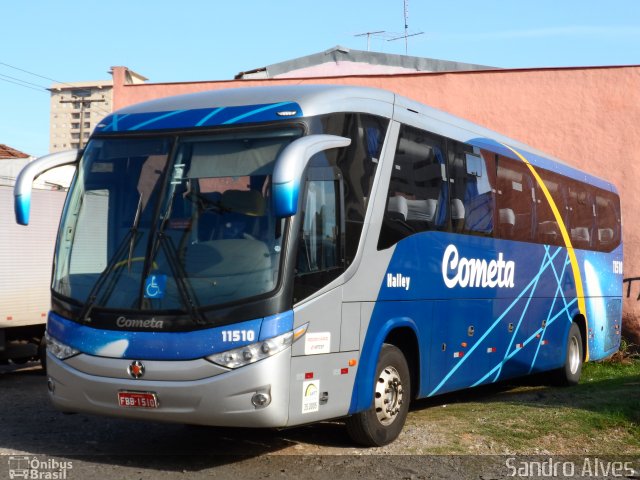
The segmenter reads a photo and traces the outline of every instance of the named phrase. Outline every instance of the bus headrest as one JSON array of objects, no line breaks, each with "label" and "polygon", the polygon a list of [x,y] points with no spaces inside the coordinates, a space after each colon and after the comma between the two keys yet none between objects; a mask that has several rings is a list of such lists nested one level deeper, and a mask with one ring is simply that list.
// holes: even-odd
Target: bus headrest
[{"label": "bus headrest", "polygon": [[395,214],[396,218],[400,216],[403,221],[407,221],[408,210],[408,206],[406,198],[402,196],[394,196],[389,198],[387,210],[390,214]]},{"label": "bus headrest", "polygon": [[503,225],[509,225],[514,226],[516,222],[516,218],[515,214],[513,210],[508,208],[499,209],[499,223]]},{"label": "bus headrest", "polygon": [[264,198],[260,192],[253,190],[244,191],[240,190],[227,190],[222,195],[221,203],[223,208],[236,213],[239,213],[250,216],[263,216],[265,213],[265,202]]},{"label": "bus headrest", "polygon": [[451,199],[451,220],[461,220],[465,218],[465,208],[462,200],[454,198],[455,199]]}]

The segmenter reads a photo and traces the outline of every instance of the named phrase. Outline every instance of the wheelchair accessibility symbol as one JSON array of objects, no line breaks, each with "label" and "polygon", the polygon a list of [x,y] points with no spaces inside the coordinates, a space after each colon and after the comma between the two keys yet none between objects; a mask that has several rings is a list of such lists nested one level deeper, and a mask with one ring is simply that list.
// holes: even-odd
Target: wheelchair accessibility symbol
[{"label": "wheelchair accessibility symbol", "polygon": [[165,294],[167,277],[166,275],[151,275],[146,278],[145,285],[144,294],[145,298],[157,299],[158,298],[163,298]]}]

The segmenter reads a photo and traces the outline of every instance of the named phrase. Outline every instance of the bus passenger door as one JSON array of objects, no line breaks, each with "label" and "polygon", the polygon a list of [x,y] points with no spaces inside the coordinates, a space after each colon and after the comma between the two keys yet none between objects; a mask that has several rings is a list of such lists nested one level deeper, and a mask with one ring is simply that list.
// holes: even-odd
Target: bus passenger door
[{"label": "bus passenger door", "polygon": [[[307,332],[301,340],[293,345],[292,356],[289,425],[311,422],[343,415],[348,412],[355,373],[355,368],[349,370],[349,359],[354,358],[354,352],[341,352],[341,341],[343,310],[359,334],[359,303],[343,308],[342,285],[335,284],[331,289],[331,284],[345,271],[343,187],[340,173],[336,168],[311,166],[308,171],[303,200],[302,216],[298,233],[294,285],[294,317],[296,326],[308,324]],[[351,337],[352,329],[346,328],[345,333],[349,344],[356,344]]]}]

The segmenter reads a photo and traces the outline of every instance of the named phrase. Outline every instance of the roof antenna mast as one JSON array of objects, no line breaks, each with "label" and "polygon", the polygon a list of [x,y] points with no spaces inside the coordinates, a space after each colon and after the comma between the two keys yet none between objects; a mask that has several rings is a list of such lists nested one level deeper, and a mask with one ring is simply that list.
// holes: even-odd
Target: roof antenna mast
[{"label": "roof antenna mast", "polygon": [[367,51],[370,51],[370,37],[373,36],[382,36],[387,32],[383,31],[370,31],[366,32],[354,35],[356,37],[361,37],[366,35],[367,37]]},{"label": "roof antenna mast", "polygon": [[403,0],[404,25],[404,35],[387,40],[392,41],[404,38],[405,42],[405,55],[408,55],[408,37],[410,37],[425,34],[422,32],[411,34],[408,33],[408,4],[409,0]]}]

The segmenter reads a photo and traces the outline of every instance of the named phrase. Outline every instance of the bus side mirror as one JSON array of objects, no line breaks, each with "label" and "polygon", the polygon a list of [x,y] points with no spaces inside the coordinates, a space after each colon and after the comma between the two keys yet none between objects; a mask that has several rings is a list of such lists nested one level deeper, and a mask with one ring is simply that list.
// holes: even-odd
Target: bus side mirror
[{"label": "bus side mirror", "polygon": [[20,172],[16,180],[14,188],[14,207],[16,222],[21,225],[28,225],[30,214],[30,207],[32,186],[33,182],[38,176],[47,171],[59,166],[73,164],[77,162],[79,157],[79,150],[67,150],[69,151],[58,152],[38,158],[25,166]]},{"label": "bus side mirror", "polygon": [[346,147],[351,144],[351,139],[333,135],[319,134],[302,137],[294,141],[285,148],[277,159],[273,175],[273,194],[275,215],[280,218],[292,216],[297,212],[298,199],[303,173],[311,157],[319,152],[334,148]]}]

